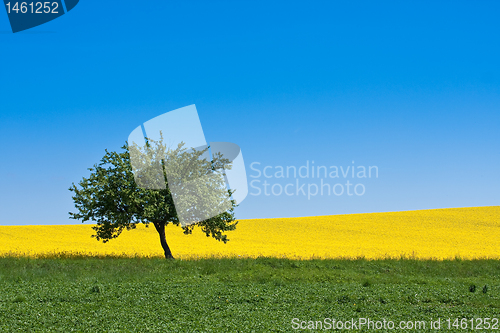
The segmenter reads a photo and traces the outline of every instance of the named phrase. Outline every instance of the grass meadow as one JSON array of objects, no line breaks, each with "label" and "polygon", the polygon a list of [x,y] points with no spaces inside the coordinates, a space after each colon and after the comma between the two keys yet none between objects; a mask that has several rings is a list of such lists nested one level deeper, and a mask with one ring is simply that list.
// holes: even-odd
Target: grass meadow
[{"label": "grass meadow", "polygon": [[[269,258],[177,260],[173,261],[151,258],[119,258],[63,257],[50,259],[12,258],[0,258],[0,331],[5,332],[284,332],[293,332],[292,319],[309,320],[367,318],[396,322],[414,320],[429,322],[438,318],[468,318],[500,318],[500,262],[496,260],[416,260],[412,259],[358,260],[337,259],[297,260]],[[365,327],[362,331],[374,331]],[[443,324],[442,331],[447,331]]]}]

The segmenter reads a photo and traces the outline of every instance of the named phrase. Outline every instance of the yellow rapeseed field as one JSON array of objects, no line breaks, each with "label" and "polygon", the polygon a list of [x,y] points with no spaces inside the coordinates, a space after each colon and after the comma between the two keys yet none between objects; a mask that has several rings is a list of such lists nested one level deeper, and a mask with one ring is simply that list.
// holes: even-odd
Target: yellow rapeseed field
[{"label": "yellow rapeseed field", "polygon": [[[264,256],[300,259],[319,258],[353,258],[364,257],[369,259],[406,257],[417,258],[452,259],[458,257],[465,259],[484,258],[500,259],[500,206],[487,207],[444,209],[398,212],[290,218],[240,220],[236,230],[227,234],[230,240],[226,245],[208,237],[196,228],[192,235],[183,235],[180,228],[170,225],[167,228],[167,240],[175,257],[185,259],[205,257],[253,257]],[[148,229],[141,225],[135,230],[125,231],[116,239],[104,244],[90,237],[94,233],[89,224],[77,224],[58,226],[0,226],[0,255],[28,256],[32,257],[49,256],[60,254],[107,255],[116,255],[150,257],[162,257],[162,252],[157,233],[152,224]]]}]

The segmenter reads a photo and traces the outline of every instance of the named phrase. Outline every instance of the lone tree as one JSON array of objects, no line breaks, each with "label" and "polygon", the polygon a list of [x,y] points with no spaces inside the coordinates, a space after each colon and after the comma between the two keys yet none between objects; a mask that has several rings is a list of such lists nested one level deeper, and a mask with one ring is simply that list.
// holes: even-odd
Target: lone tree
[{"label": "lone tree", "polygon": [[[124,229],[135,229],[137,224],[153,224],[159,235],[165,258],[174,259],[166,240],[165,226],[170,223],[181,227],[185,234],[191,234],[195,226],[200,227],[205,234],[225,243],[229,240],[223,232],[236,229],[236,223],[234,215],[235,201],[231,199],[232,191],[227,189],[222,170],[231,168],[230,162],[219,153],[215,154],[212,158],[208,157],[208,148],[196,150],[183,148],[182,142],[176,149],[168,149],[163,143],[163,136],[160,141],[148,139],[144,148],[126,143],[122,148],[123,152],[111,152],[107,150],[100,162],[92,167],[90,176],[81,180],[77,186],[73,183],[69,190],[74,192],[73,199],[78,213],[69,213],[71,218],[85,221],[93,221],[97,224],[92,227],[97,234],[91,236],[104,243],[119,236]],[[131,155],[137,157],[134,164],[131,163]],[[209,217],[200,221],[200,216]]]}]

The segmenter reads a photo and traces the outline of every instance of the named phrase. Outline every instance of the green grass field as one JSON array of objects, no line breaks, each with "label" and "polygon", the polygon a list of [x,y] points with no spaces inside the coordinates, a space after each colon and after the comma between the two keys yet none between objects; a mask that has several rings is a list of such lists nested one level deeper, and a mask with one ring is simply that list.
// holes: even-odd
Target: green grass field
[{"label": "green grass field", "polygon": [[[454,318],[500,318],[500,262],[493,260],[464,261],[368,260],[321,260],[299,261],[269,258],[249,259],[209,259],[186,261],[177,260],[110,258],[54,258],[50,259],[0,258],[0,332],[287,332],[293,331],[292,320],[297,318],[303,321],[331,318],[344,320],[368,318],[374,321],[385,319],[394,322]],[[453,331],[471,331],[451,327]],[[441,332],[447,330],[443,322]]]}]

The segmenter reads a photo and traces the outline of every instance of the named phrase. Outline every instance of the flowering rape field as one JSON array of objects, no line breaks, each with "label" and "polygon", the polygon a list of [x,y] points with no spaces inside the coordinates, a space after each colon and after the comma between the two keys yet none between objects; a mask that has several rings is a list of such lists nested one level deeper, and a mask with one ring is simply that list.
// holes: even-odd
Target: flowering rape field
[{"label": "flowering rape field", "polygon": [[[197,229],[190,235],[184,235],[179,227],[167,225],[167,240],[175,258],[190,259],[213,257],[270,257],[298,259],[320,258],[324,259],[345,258],[360,258],[375,259],[388,258],[451,259],[455,258],[470,259],[485,258],[500,259],[500,206],[488,207],[442,209],[398,212],[269,219],[240,220],[236,230],[228,233],[229,242],[224,244],[206,236]],[[90,237],[94,233],[89,224],[52,226],[0,226],[0,256],[14,256],[47,257],[63,255],[85,255],[94,256],[109,255],[133,257],[163,257],[157,233],[153,226],[147,228],[141,224],[135,230],[125,231],[116,239],[104,244]]]}]

